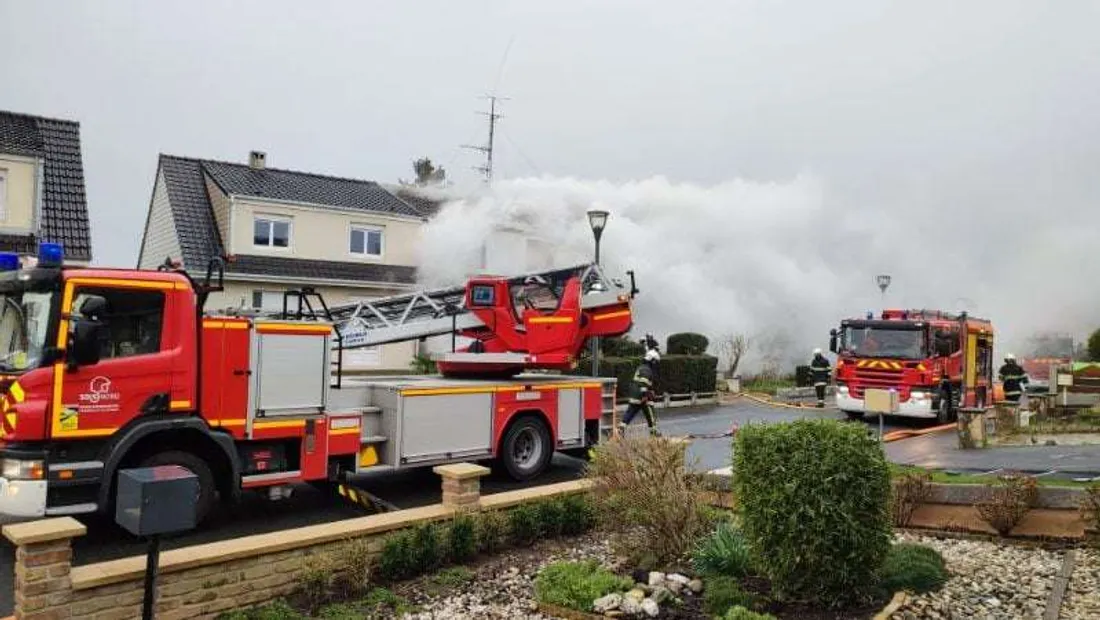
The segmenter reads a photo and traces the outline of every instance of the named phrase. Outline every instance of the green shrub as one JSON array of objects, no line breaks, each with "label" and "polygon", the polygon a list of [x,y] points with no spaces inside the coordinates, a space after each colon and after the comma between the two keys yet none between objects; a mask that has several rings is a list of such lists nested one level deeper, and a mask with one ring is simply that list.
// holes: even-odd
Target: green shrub
[{"label": "green shrub", "polygon": [[564,527],[564,516],[562,507],[560,502],[555,499],[540,502],[535,504],[536,512],[538,518],[540,535],[543,537],[556,537],[562,534]]},{"label": "green shrub", "polygon": [[341,546],[336,555],[337,574],[335,584],[340,595],[347,599],[361,594],[368,586],[374,565],[373,555],[368,538],[357,538],[348,541]]},{"label": "green shrub", "polygon": [[601,357],[610,357],[639,358],[643,356],[645,352],[645,346],[641,343],[630,339],[626,337],[614,337],[610,338],[601,338],[599,341]]},{"label": "green shrub", "polygon": [[565,607],[581,611],[589,611],[594,600],[611,593],[627,590],[634,584],[631,579],[619,577],[603,568],[595,561],[586,562],[559,562],[548,565],[540,571],[535,581],[535,592],[539,602]]},{"label": "green shrub", "polygon": [[467,514],[460,513],[454,517],[449,527],[447,536],[448,550],[447,556],[451,561],[459,563],[465,562],[477,554],[477,536],[475,522],[473,517]]},{"label": "green shrub", "polygon": [[378,568],[380,576],[386,581],[396,581],[413,576],[418,571],[418,563],[415,551],[412,532],[408,530],[403,530],[387,537],[385,541],[380,555]]},{"label": "green shrub", "polygon": [[709,339],[702,334],[686,332],[673,334],[668,337],[666,349],[667,353],[671,355],[704,355],[709,345]]},{"label": "green shrub", "polygon": [[400,616],[405,613],[413,611],[414,607],[404,598],[385,588],[377,587],[371,589],[365,598],[357,606],[367,613],[359,617],[376,617],[381,616],[385,617]]},{"label": "green shrub", "polygon": [[650,555],[659,563],[673,563],[682,559],[706,530],[705,505],[700,496],[700,478],[690,474],[685,463],[685,444],[668,438],[625,437],[598,445],[594,450],[587,474],[593,483],[592,498],[601,522],[616,534],[615,543],[622,555],[639,562],[643,556]]},{"label": "green shrub", "polygon": [[425,523],[412,528],[412,548],[414,561],[415,573],[420,574],[432,571],[442,563],[444,549],[442,545],[438,526],[431,523]]},{"label": "green shrub", "polygon": [[506,543],[509,522],[505,514],[497,510],[489,510],[478,514],[476,524],[478,551],[487,554],[493,554],[503,548]]},{"label": "green shrub", "polygon": [[538,508],[531,504],[522,504],[512,509],[508,514],[509,528],[509,538],[515,545],[528,546],[534,543],[540,536],[540,517]]},{"label": "green shrub", "polygon": [[465,585],[473,581],[476,575],[472,570],[464,566],[454,566],[442,570],[432,576],[431,581],[440,586],[450,588],[457,588]]},{"label": "green shrub", "polygon": [[712,616],[720,616],[732,607],[739,606],[751,608],[757,604],[756,598],[753,594],[745,591],[736,579],[729,577],[712,577],[706,581],[705,589],[703,593],[705,611]]},{"label": "green shrub", "polygon": [[279,600],[268,604],[243,610],[236,610],[219,615],[218,620],[305,620],[305,617],[294,609],[283,600]]},{"label": "green shrub", "polygon": [[804,598],[834,606],[866,595],[890,547],[890,473],[880,444],[860,425],[845,424],[834,420],[801,420],[793,422],[742,427],[736,438],[734,453],[734,493],[741,509],[743,530],[759,569],[770,579],[775,596]]},{"label": "green shrub", "polygon": [[937,551],[929,547],[914,544],[902,543],[893,546],[887,556],[881,570],[880,586],[889,593],[904,590],[920,594],[939,589],[950,578],[943,559]]},{"label": "green shrub", "polygon": [[314,610],[322,604],[329,598],[331,589],[334,583],[335,574],[332,560],[327,556],[309,556],[305,561],[298,582],[298,591],[309,610]]},{"label": "green shrub", "polygon": [[773,615],[757,613],[741,606],[736,606],[729,609],[721,620],[776,620]]},{"label": "green shrub", "polygon": [[718,576],[743,577],[751,574],[753,570],[750,551],[741,531],[728,521],[719,524],[715,530],[698,544],[692,556],[693,566],[697,571],[706,575]]},{"label": "green shrub", "polygon": [[[663,355],[660,364],[655,388],[658,393],[682,394],[693,393],[710,393],[716,391],[718,358],[708,355],[691,356],[679,355]],[[599,361],[599,375],[603,377],[613,377],[617,379],[617,396],[626,397],[635,371],[641,363],[641,358],[602,357]],[[591,376],[591,360],[581,360],[571,374],[585,376]]]},{"label": "green shrub", "polygon": [[588,495],[581,493],[563,496],[559,498],[562,514],[562,533],[566,535],[577,535],[588,531],[595,525],[595,510]]}]

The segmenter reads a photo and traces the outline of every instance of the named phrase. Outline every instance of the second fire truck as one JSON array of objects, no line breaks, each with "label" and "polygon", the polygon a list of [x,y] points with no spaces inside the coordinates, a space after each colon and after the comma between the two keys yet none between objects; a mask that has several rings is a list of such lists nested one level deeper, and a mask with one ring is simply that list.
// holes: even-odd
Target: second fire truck
[{"label": "second fire truck", "polygon": [[837,354],[836,371],[837,407],[855,419],[865,413],[864,391],[873,388],[897,390],[899,400],[899,415],[935,419],[945,423],[954,420],[958,406],[982,407],[993,404],[993,358],[994,330],[990,321],[961,314],[932,310],[885,310],[877,317],[870,313],[864,318],[843,320],[839,329],[831,332],[830,349]]}]

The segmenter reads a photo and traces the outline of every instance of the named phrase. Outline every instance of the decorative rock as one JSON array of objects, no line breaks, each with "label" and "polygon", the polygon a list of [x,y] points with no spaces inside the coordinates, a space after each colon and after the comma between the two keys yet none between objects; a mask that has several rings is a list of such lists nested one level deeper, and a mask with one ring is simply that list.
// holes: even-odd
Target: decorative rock
[{"label": "decorative rock", "polygon": [[618,609],[622,602],[623,596],[617,593],[612,593],[597,599],[593,603],[593,610],[597,613],[604,613]]},{"label": "decorative rock", "polygon": [[651,597],[657,604],[663,604],[672,599],[673,595],[670,590],[661,586],[657,586],[653,591]]},{"label": "decorative rock", "polygon": [[646,598],[645,592],[640,589],[636,588],[627,592],[624,596],[624,598],[630,598],[635,600],[640,601]]},{"label": "decorative rock", "polygon": [[628,596],[623,599],[620,608],[623,613],[629,616],[639,615],[643,612],[641,599],[637,599],[633,597]]},{"label": "decorative rock", "polygon": [[666,579],[670,581],[677,582],[685,586],[689,584],[690,580],[689,578],[680,574],[675,573],[667,575]]},{"label": "decorative rock", "polygon": [[703,582],[699,579],[693,579],[687,584],[689,589],[692,593],[698,594],[702,592],[704,587]]},{"label": "decorative rock", "polygon": [[663,585],[665,578],[665,574],[663,573],[654,571],[649,573],[648,578],[648,585],[652,586],[656,586]]},{"label": "decorative rock", "polygon": [[641,603],[642,610],[646,615],[652,618],[658,616],[660,612],[659,605],[652,599],[646,599]]},{"label": "decorative rock", "polygon": [[666,586],[672,593],[676,594],[680,594],[684,588],[684,584],[678,581],[670,581],[672,580],[666,582]]}]

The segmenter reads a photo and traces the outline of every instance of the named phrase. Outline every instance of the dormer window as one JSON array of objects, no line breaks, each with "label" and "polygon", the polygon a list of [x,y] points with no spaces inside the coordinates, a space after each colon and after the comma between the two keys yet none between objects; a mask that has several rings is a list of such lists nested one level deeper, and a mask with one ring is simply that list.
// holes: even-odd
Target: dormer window
[{"label": "dormer window", "polygon": [[290,248],[291,222],[287,219],[268,216],[255,216],[254,221],[254,245],[259,247],[282,248]]},{"label": "dormer window", "polygon": [[383,252],[383,229],[379,227],[356,225],[352,225],[350,232],[350,238],[349,249],[351,254],[356,256],[377,258],[382,256]]}]

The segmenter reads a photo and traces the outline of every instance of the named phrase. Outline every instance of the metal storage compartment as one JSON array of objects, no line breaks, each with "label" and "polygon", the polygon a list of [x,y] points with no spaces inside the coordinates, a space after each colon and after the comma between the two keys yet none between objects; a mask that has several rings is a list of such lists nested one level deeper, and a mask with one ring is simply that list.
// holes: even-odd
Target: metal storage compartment
[{"label": "metal storage compartment", "polygon": [[318,414],[325,410],[328,398],[330,365],[330,336],[272,333],[266,333],[254,328],[252,335],[252,364],[251,409],[257,417],[311,414]]}]

